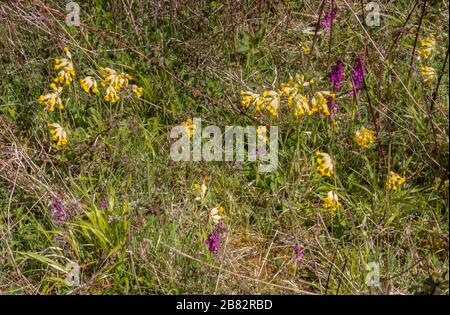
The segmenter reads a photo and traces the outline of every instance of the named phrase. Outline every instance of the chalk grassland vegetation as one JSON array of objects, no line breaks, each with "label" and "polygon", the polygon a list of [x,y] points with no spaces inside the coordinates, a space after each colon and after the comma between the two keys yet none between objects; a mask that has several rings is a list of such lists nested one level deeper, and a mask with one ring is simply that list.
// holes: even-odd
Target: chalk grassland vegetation
[{"label": "chalk grassland vegetation", "polygon": [[[369,27],[364,23],[366,1],[335,0],[275,1],[165,1],[161,0],[77,1],[81,8],[81,27],[65,25],[65,1],[1,1],[0,11],[0,292],[8,294],[441,294],[448,294],[448,6],[444,1],[380,1],[380,26]],[[279,166],[275,173],[259,174],[255,162],[170,162],[170,128],[200,116],[206,125],[279,126]],[[277,108],[264,107],[258,112],[241,90],[276,98],[281,89],[286,92]],[[297,103],[296,113],[286,104],[290,77],[301,82],[306,103]],[[333,91],[328,75],[340,59],[344,66],[339,91],[319,96],[314,91]],[[379,264],[380,286],[366,286],[369,263]],[[80,286],[70,286],[66,264],[77,263],[80,268]],[[55,58],[73,63],[63,75],[63,82],[52,82],[59,72],[54,67]],[[360,70],[358,90],[350,96],[355,71],[358,58],[365,68]],[[307,105],[315,95],[317,107],[333,101],[335,107],[322,106],[319,112],[309,115]],[[115,85],[122,92],[116,102],[104,98],[107,88]],[[113,85],[100,68],[108,68],[124,74]],[[51,112],[46,94],[59,93],[63,110],[56,101]],[[88,75],[96,80],[99,93],[93,93],[91,81],[79,81]],[[335,16],[329,15],[331,5],[337,8]],[[333,110],[332,123],[327,108]]]}]

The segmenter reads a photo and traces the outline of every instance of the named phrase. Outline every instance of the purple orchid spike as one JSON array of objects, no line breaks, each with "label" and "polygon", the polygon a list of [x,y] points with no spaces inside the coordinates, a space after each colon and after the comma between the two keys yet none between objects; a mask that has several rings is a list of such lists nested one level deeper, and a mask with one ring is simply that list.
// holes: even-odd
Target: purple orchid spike
[{"label": "purple orchid spike", "polygon": [[340,59],[336,61],[336,62],[331,68],[331,72],[329,76],[329,80],[332,85],[333,92],[337,92],[339,88],[340,84],[344,79],[343,74],[344,76],[345,65]]},{"label": "purple orchid spike", "polygon": [[56,222],[62,222],[66,220],[68,216],[62,204],[62,202],[60,198],[58,197],[56,197],[54,203],[54,207],[52,215],[53,220]]},{"label": "purple orchid spike", "polygon": [[295,257],[294,257],[297,263],[300,264],[302,262],[303,252],[299,244],[297,243],[295,243],[294,248]]},{"label": "purple orchid spike", "polygon": [[350,96],[351,96],[356,93],[358,93],[360,85],[364,81],[365,69],[363,61],[361,60],[359,56],[358,55],[356,59],[356,63],[353,67],[353,71],[350,79],[352,84],[352,88],[350,92]]},{"label": "purple orchid spike", "polygon": [[333,23],[333,22],[337,15],[337,9],[336,7],[332,7],[325,15],[322,21],[322,28],[326,31],[328,31]]},{"label": "purple orchid spike", "polygon": [[213,231],[209,234],[207,239],[205,242],[210,252],[214,253],[215,252],[219,250],[221,240],[223,239],[223,233],[226,232],[226,228],[221,221],[214,226]]}]

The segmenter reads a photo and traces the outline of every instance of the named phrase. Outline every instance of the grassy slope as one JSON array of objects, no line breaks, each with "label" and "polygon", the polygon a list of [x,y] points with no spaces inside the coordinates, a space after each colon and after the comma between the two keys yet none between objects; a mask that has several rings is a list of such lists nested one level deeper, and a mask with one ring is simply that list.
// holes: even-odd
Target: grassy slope
[{"label": "grassy slope", "polygon": [[[448,152],[448,73],[446,69],[432,116],[433,134],[429,118],[432,90],[421,83],[418,61],[414,61],[409,81],[408,72],[420,11],[417,7],[386,62],[382,63],[378,54],[387,52],[413,6],[409,0],[383,6],[382,25],[365,33],[345,1],[337,1],[340,11],[331,34],[319,32],[312,57],[302,51],[301,44],[312,46],[320,1],[246,1],[225,3],[204,1],[135,1],[131,9],[120,1],[93,0],[81,5],[83,28],[67,27],[56,11],[64,12],[63,1],[38,1],[15,8],[7,3],[0,4],[0,147],[0,292],[62,294],[70,292],[143,294],[148,293],[330,293],[335,294],[436,292],[448,294]],[[201,117],[205,123],[221,126],[255,124],[251,119],[237,113],[240,89],[275,88],[298,71],[316,82],[313,90],[330,89],[327,77],[331,63],[340,57],[347,65],[347,75],[357,53],[365,56],[368,73],[366,77],[367,87],[356,100],[345,95],[338,100],[341,109],[333,126],[324,118],[304,118],[297,122],[286,110],[278,119],[258,115],[260,121],[280,127],[279,169],[273,174],[258,174],[254,164],[215,162],[170,163],[170,128],[191,117]],[[79,78],[104,65],[130,72],[144,89],[143,101],[129,99],[111,107],[99,97],[90,97],[82,92],[78,83],[64,94],[66,110],[47,114],[37,100],[53,76],[52,62],[65,45],[71,49]],[[438,49],[431,64],[441,70],[448,40],[448,6],[439,3],[429,8],[422,25],[419,39],[433,33],[437,35]],[[219,258],[209,254],[204,242],[211,229],[206,210],[220,203],[226,208],[228,233]],[[370,111],[371,106],[379,117],[380,143],[367,150],[359,150],[352,140],[354,132],[363,125],[375,129]],[[49,120],[60,120],[62,116],[69,131],[69,145],[60,151],[53,147],[46,125]],[[336,164],[336,177],[323,178],[317,173],[313,152],[318,149],[332,153]],[[83,286],[75,289],[66,285],[61,270],[70,259],[81,264]],[[51,219],[53,197],[59,195],[72,216],[68,223],[54,224]],[[406,187],[394,193],[385,189],[386,174],[391,169],[407,177]],[[328,190],[336,190],[344,207],[335,215],[320,206]],[[369,289],[365,284],[368,262],[380,263],[381,287]],[[193,185],[205,178],[209,189],[205,200],[198,203]],[[293,263],[293,243],[301,243],[304,253],[302,264]],[[108,212],[99,209],[102,198],[107,198]],[[348,2],[360,18],[360,5]],[[111,214],[119,218],[109,223]]]}]

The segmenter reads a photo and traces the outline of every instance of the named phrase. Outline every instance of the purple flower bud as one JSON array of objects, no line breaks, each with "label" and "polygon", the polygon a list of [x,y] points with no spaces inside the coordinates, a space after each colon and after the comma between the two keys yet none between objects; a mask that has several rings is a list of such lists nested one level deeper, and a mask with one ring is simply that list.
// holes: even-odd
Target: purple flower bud
[{"label": "purple flower bud", "polygon": [[107,205],[105,197],[103,200],[102,198],[101,208],[102,210],[106,210],[107,209]]}]

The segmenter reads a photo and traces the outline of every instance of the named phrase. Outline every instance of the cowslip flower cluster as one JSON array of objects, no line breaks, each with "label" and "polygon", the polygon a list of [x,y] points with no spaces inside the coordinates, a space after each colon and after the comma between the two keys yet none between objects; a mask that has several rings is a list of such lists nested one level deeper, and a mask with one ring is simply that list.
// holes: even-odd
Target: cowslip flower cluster
[{"label": "cowslip flower cluster", "polygon": [[429,59],[432,55],[436,48],[436,42],[435,38],[433,34],[430,34],[427,38],[423,39],[420,41],[421,45],[421,48],[418,53],[419,55],[419,59],[423,58],[424,59]]},{"label": "cowslip flower cluster", "polygon": [[52,112],[55,108],[55,105],[59,105],[58,106],[61,111],[64,107],[61,98],[61,94],[63,90],[63,87],[59,86],[58,86],[54,83],[50,83],[50,87],[52,90],[52,92],[46,94],[39,97],[39,102],[44,105],[45,105],[48,110]]},{"label": "cowslip flower cluster", "polygon": [[113,69],[107,67],[99,69],[103,79],[101,85],[106,88],[104,100],[111,103],[116,103],[120,98],[121,91],[131,91],[138,98],[142,96],[143,90],[142,88],[135,85],[130,85],[129,82],[133,79],[131,75],[123,72],[119,73]]},{"label": "cowslip flower cluster", "polygon": [[423,66],[420,68],[423,81],[424,83],[428,85],[433,83],[437,78],[437,74],[436,70],[432,67],[428,66]]},{"label": "cowslip flower cluster", "polygon": [[402,185],[405,183],[406,179],[398,174],[392,171],[390,171],[388,175],[388,179],[386,183],[387,188],[391,190],[396,190]]},{"label": "cowslip flower cluster", "polygon": [[364,148],[368,148],[369,144],[372,144],[373,142],[373,131],[364,127],[363,126],[360,130],[356,131],[354,138],[354,140],[360,147]]},{"label": "cowslip flower cluster", "polygon": [[185,132],[188,137],[190,138],[195,134],[196,126],[191,118],[190,118],[185,121],[181,123],[181,127],[182,125],[185,129]]},{"label": "cowslip flower cluster", "polygon": [[265,110],[273,116],[277,116],[280,103],[280,97],[279,93],[273,90],[265,90],[260,94],[255,93],[248,91],[241,91],[241,95],[242,99],[241,103],[244,107],[249,108],[257,112],[263,111]]},{"label": "cowslip flower cluster", "polygon": [[337,194],[332,191],[329,191],[326,197],[324,198],[323,203],[323,207],[327,209],[332,209],[330,210],[335,211],[341,207],[341,203],[339,201]]},{"label": "cowslip flower cluster", "polygon": [[68,48],[64,46],[64,52],[67,58],[55,59],[54,65],[54,69],[59,71],[56,78],[55,77],[53,81],[56,83],[64,83],[69,86],[72,82],[76,74],[76,72],[74,68],[72,60],[72,56]]},{"label": "cowslip flower cluster", "polygon": [[316,157],[317,169],[321,174],[322,176],[326,176],[329,177],[334,174],[334,165],[331,157],[329,154],[318,151],[315,152]]},{"label": "cowslip flower cluster", "polygon": [[62,146],[67,144],[67,134],[65,130],[60,124],[56,123],[49,123],[48,126],[50,130],[52,138],[53,141],[57,142],[57,146]]},{"label": "cowslip flower cluster", "polygon": [[280,90],[266,90],[259,94],[248,91],[241,91],[241,103],[244,107],[249,108],[257,112],[266,111],[272,116],[277,117],[282,104],[286,104],[288,108],[292,109],[294,116],[298,118],[306,114],[309,116],[319,112],[327,116],[330,116],[330,111],[328,105],[328,98],[335,99],[335,93],[328,91],[319,91],[314,93],[312,98],[310,99],[305,95],[304,88],[314,82],[313,80],[305,81],[304,76],[300,74],[296,74],[295,77],[290,76],[290,78],[287,83],[280,83]]},{"label": "cowslip flower cluster", "polygon": [[209,214],[210,218],[214,224],[217,224],[226,218],[225,213],[225,211],[224,207],[220,205],[216,205],[215,207],[210,210]]},{"label": "cowslip flower cluster", "polygon": [[209,251],[213,253],[217,252],[219,250],[221,241],[223,240],[223,234],[227,231],[225,226],[221,221],[214,226],[212,231],[208,236],[205,242],[207,246]]},{"label": "cowslip flower cluster", "polygon": [[83,90],[88,94],[92,92],[93,94],[99,93],[97,81],[91,76],[88,76],[80,80],[80,84]]},{"label": "cowslip flower cluster", "polygon": [[198,183],[194,184],[194,188],[195,190],[198,195],[199,196],[194,199],[196,200],[204,200],[206,196],[206,191],[207,193],[208,188],[206,184],[206,181],[203,179],[201,183]]},{"label": "cowslip flower cluster", "polygon": [[434,35],[430,34],[426,39],[421,40],[421,48],[418,53],[420,54],[418,58],[424,62],[420,68],[421,75],[424,83],[427,85],[431,85],[437,78],[437,74],[436,70],[432,67],[425,64],[426,61],[431,58],[432,55],[436,49],[436,41]]},{"label": "cowslip flower cluster", "polygon": [[[53,112],[56,105],[61,111],[64,107],[61,97],[64,85],[71,85],[75,77],[76,73],[73,64],[71,51],[66,47],[63,48],[65,58],[56,58],[54,62],[54,69],[59,71],[57,75],[50,84],[50,88],[52,91],[39,97],[39,102],[45,106],[48,111]],[[57,146],[63,146],[67,144],[67,134],[64,128],[59,123],[47,123],[51,133],[52,140],[56,142]]]}]

